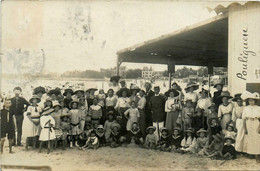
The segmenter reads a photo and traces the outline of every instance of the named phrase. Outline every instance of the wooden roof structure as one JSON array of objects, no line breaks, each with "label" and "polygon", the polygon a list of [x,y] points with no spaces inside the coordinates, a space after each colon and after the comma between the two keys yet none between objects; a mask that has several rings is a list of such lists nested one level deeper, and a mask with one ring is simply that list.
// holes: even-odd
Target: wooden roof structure
[{"label": "wooden roof structure", "polygon": [[206,66],[223,67],[227,67],[228,55],[228,14],[222,14],[204,21],[198,23],[159,37],[133,46],[119,51],[117,52],[119,65],[123,62],[143,63],[162,64],[167,64],[174,63],[174,65]]}]

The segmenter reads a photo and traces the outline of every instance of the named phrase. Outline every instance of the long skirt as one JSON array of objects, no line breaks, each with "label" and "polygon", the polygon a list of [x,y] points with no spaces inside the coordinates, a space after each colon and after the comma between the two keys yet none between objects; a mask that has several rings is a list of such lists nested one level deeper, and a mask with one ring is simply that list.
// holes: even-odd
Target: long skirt
[{"label": "long skirt", "polygon": [[43,128],[41,131],[39,139],[41,141],[45,141],[57,139],[56,138],[55,132],[53,128]]},{"label": "long skirt", "polygon": [[[40,125],[36,125],[29,119],[27,115],[24,116],[23,127],[23,136],[26,137],[32,137],[39,136],[40,134]],[[39,119],[31,119],[38,122],[39,122]]]},{"label": "long skirt", "polygon": [[143,109],[139,109],[140,116],[139,121],[139,127],[142,134],[144,137],[146,135],[146,131],[145,133],[146,129],[146,120],[145,111]]},{"label": "long skirt", "polygon": [[178,111],[171,111],[173,112],[168,112],[166,118],[166,127],[171,133],[173,129],[173,128],[177,126],[176,122],[178,117],[179,113]]},{"label": "long skirt", "polygon": [[243,142],[245,141],[243,141],[245,133],[244,128],[243,120],[241,119],[237,119],[236,122],[237,135],[236,139],[235,146],[236,151],[241,152],[243,152],[243,147],[247,144]]},{"label": "long skirt", "polygon": [[259,129],[260,124],[258,119],[252,119],[254,120],[247,119],[246,121],[246,125],[248,133],[248,134],[244,136],[244,140],[247,144],[247,149],[243,151],[245,152],[252,155],[260,155],[260,137],[257,131],[258,127]]},{"label": "long skirt", "polygon": [[117,117],[117,121],[120,125],[121,127],[121,131],[120,132],[124,135],[126,133],[126,129],[127,119],[124,113],[128,108],[119,108],[119,117]]},{"label": "long skirt", "polygon": [[231,122],[231,114],[224,114],[221,120],[221,125],[222,129],[226,129],[227,124],[230,120]]}]

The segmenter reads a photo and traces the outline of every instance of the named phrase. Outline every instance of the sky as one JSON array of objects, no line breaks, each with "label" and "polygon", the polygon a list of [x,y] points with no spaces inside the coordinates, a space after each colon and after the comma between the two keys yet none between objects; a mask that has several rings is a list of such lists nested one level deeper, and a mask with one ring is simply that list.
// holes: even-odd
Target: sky
[{"label": "sky", "polygon": [[[2,11],[3,16],[2,35],[2,46],[3,50],[2,63],[2,73],[32,72],[54,72],[61,73],[66,71],[79,70],[100,70],[100,68],[111,68],[116,66],[116,52],[120,50],[174,31],[184,27],[212,17],[216,15],[214,12],[209,12],[206,8],[205,2],[163,2],[155,1],[151,2],[145,1],[116,1],[112,2],[108,1],[60,1],[9,1],[11,2],[4,1]],[[148,64],[143,64],[123,63],[122,65],[130,69],[137,68],[141,68],[145,65],[152,66]],[[164,65],[152,65],[155,70],[164,70],[168,68]]]}]

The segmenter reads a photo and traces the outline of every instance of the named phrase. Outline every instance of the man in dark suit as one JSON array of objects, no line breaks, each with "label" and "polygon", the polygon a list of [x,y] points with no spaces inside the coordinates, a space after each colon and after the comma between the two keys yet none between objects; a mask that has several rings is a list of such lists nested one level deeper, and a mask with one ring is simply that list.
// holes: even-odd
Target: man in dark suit
[{"label": "man in dark suit", "polygon": [[22,132],[22,126],[24,117],[23,114],[24,112],[30,104],[29,102],[22,97],[20,97],[22,90],[20,87],[15,87],[14,90],[15,98],[14,96],[11,100],[11,104],[10,111],[14,112],[12,113],[15,117],[17,130],[17,139],[16,136],[15,135],[13,145],[16,145],[16,140],[17,140],[17,144],[18,146],[22,146],[21,142]]},{"label": "man in dark suit", "polygon": [[213,101],[216,105],[216,110],[217,108],[217,111],[219,106],[222,102],[221,98],[218,98],[221,94],[223,88],[223,84],[222,83],[218,83],[214,85],[214,88],[218,89],[216,90],[218,91],[214,92],[213,99]]},{"label": "man in dark suit", "polygon": [[151,110],[149,105],[151,97],[154,96],[154,92],[151,90],[152,86],[151,83],[147,82],[145,84],[146,93],[145,91],[146,95],[145,94],[146,102],[145,110],[146,120],[146,125],[147,127],[152,126],[152,121]]}]

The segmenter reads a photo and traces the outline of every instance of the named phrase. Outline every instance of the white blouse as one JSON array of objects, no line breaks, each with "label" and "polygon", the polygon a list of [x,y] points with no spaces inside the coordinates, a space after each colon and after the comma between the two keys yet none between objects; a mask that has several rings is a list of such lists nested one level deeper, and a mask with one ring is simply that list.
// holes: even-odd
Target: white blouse
[{"label": "white blouse", "polygon": [[234,104],[230,103],[226,106],[225,107],[222,103],[219,107],[218,111],[218,115],[219,119],[222,115],[228,114],[232,114],[233,106],[233,105]]},{"label": "white blouse", "polygon": [[198,96],[196,92],[189,92],[185,94],[185,96],[184,101],[188,100],[192,100],[193,103],[197,102],[198,98]]},{"label": "white blouse", "polygon": [[108,107],[109,106],[113,106],[113,107],[117,104],[118,96],[114,95],[111,97],[108,96],[106,99],[106,106]]},{"label": "white blouse", "polygon": [[236,104],[234,104],[234,107],[232,113],[232,120],[235,121],[238,119],[242,119],[242,115],[244,106],[239,106]]},{"label": "white blouse", "polygon": [[250,106],[245,106],[243,111],[242,118],[242,119],[253,118],[260,118],[260,106],[255,105],[253,106],[248,105]]},{"label": "white blouse", "polygon": [[122,108],[130,107],[130,102],[131,102],[129,98],[127,97],[120,97],[117,102],[117,103],[115,107],[115,109]]},{"label": "white blouse", "polygon": [[171,98],[169,97],[165,104],[165,112],[169,112],[173,111],[174,108],[181,108],[180,102],[178,97],[174,98]]},{"label": "white blouse", "polygon": [[145,97],[144,97],[140,98],[140,100],[138,102],[138,108],[140,109],[144,109],[145,105],[146,105],[146,101]]},{"label": "white blouse", "polygon": [[202,98],[204,99],[199,99],[197,103],[197,107],[196,108],[204,109],[206,116],[208,113],[209,109],[208,108],[211,104],[212,103],[210,98]]}]

